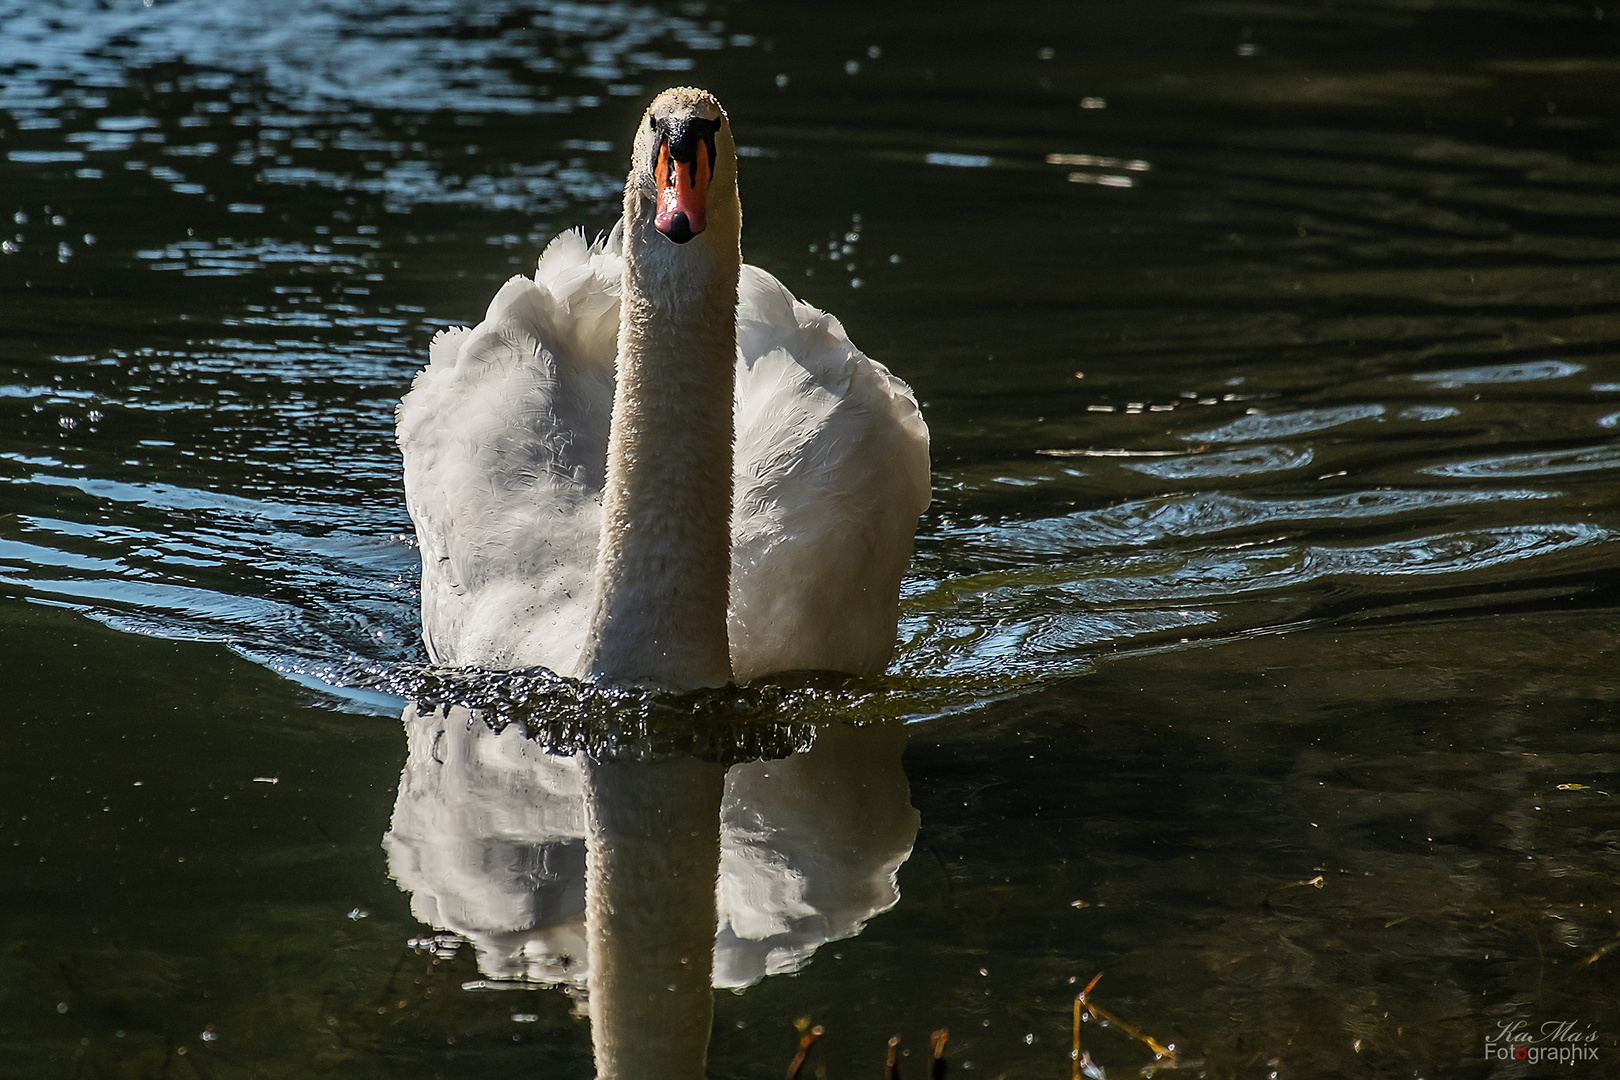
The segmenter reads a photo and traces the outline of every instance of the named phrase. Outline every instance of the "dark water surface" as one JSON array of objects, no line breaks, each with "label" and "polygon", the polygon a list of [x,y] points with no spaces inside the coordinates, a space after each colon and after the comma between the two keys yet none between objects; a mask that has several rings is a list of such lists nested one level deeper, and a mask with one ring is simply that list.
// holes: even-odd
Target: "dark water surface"
[{"label": "dark water surface", "polygon": [[[841,318],[857,343],[914,385],[933,431],[935,492],[907,588],[891,679],[746,690],[717,705],[759,720],[726,760],[806,748],[815,722],[846,723],[782,769],[867,760],[868,832],[812,805],[759,851],[825,887],[776,938],[736,933],[734,992],[718,991],[709,1071],[716,1077],[781,1075],[804,1017],[827,1028],[810,1070],[874,1077],[895,1032],[919,1076],[928,1031],[949,1026],[953,1076],[1068,1077],[1072,997],[1100,970],[1095,1000],[1211,1077],[1612,1075],[1620,1059],[1620,667],[1620,7],[1521,2],[1139,3],[856,5],[181,0],[0,0],[0,682],[11,697],[0,781],[0,1076],[592,1076],[591,1040],[565,958],[581,850],[574,826],[522,818],[575,780],[512,780],[533,745],[480,724],[400,728],[406,700],[461,701],[567,738],[602,721],[635,728],[648,703],[584,701],[549,683],[431,673],[417,637],[416,571],[391,416],[436,327],[467,321],[563,227],[612,223],[632,125],[657,89],[693,81],[725,101],[743,147],[744,254]],[[1600,1057],[1573,1068],[1486,1060],[1486,1039],[1516,1021],[1574,1021]],[[1153,1054],[1121,1030],[1090,1025],[1084,1046],[1109,1076],[1135,1076]],[[481,762],[449,803],[453,764],[416,752],[428,735]],[[448,807],[466,834],[435,856]]]}]

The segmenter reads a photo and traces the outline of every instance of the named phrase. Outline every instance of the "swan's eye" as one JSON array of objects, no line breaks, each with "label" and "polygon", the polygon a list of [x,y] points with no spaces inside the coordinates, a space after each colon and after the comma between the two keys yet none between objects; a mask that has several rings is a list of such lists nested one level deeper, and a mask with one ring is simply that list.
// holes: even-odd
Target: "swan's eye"
[{"label": "swan's eye", "polygon": [[656,131],[657,124],[655,119],[649,115],[648,118],[648,124],[649,130]]}]

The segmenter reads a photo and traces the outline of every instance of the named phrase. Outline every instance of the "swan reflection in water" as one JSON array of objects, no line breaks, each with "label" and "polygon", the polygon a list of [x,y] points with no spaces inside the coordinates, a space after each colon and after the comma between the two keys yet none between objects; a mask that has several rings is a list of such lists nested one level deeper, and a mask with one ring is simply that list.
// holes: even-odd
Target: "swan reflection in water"
[{"label": "swan reflection in water", "polygon": [[803,966],[821,944],[858,934],[867,920],[897,903],[896,871],[909,855],[920,823],[901,764],[906,735],[901,724],[820,728],[811,747],[782,759],[725,766],[690,758],[606,762],[547,754],[514,722],[498,733],[461,707],[442,713],[405,712],[409,753],[385,846],[391,871],[419,920],[473,942],[482,974],[497,984],[550,985],[588,994],[599,1077],[702,1076],[712,1016],[712,987],[738,988]]}]

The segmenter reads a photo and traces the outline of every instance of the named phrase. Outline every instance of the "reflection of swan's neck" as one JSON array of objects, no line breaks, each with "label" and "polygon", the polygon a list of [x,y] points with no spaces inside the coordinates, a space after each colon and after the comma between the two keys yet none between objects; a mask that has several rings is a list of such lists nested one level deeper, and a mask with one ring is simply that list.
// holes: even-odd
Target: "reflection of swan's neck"
[{"label": "reflection of swan's neck", "polygon": [[625,262],[615,397],[611,426],[597,582],[598,592],[587,651],[589,675],[598,682],[629,682],[681,688],[725,684],[730,677],[726,614],[729,590],[733,430],[740,219],[733,171],[728,186],[711,187],[708,228],[684,245],[677,245],[654,229],[650,203],[630,186],[625,205]]},{"label": "reflection of swan's neck", "polygon": [[716,920],[716,885],[719,856],[719,812],[725,768],[688,760],[652,765],[633,763],[588,763],[585,770],[588,841],[586,903],[590,955],[589,1002],[598,1080],[703,1080],[712,1016],[711,976]]}]

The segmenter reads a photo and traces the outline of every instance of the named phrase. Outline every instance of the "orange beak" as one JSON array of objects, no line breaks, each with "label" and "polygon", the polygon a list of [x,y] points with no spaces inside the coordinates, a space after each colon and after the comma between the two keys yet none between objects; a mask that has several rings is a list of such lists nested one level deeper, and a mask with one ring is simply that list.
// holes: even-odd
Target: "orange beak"
[{"label": "orange beak", "polygon": [[705,229],[706,223],[706,199],[710,178],[710,167],[707,153],[699,145],[690,162],[680,162],[673,159],[666,143],[660,146],[656,168],[658,195],[655,224],[658,230],[674,242],[683,244]]}]

